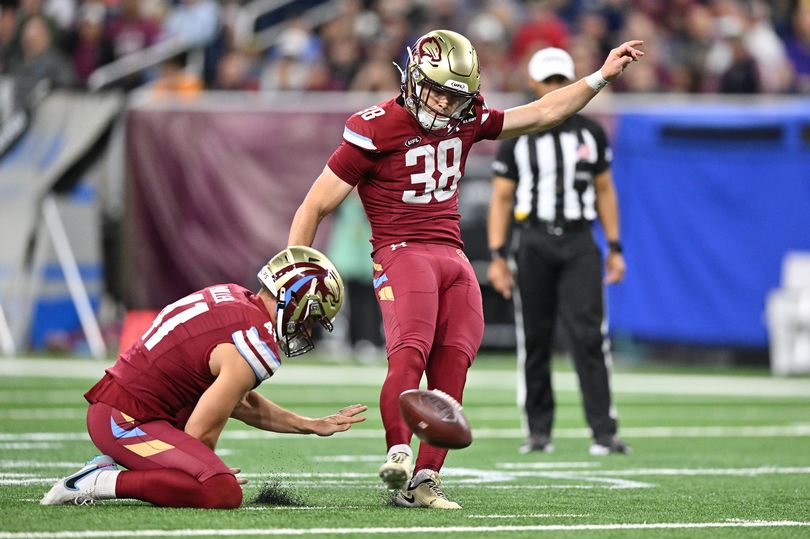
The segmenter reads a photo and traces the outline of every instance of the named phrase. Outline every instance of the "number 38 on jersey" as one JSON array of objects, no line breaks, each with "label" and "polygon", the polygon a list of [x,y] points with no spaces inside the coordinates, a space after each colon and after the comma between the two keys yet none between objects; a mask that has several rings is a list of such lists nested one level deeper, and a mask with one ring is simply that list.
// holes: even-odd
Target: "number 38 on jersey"
[{"label": "number 38 on jersey", "polygon": [[411,173],[410,180],[414,188],[403,192],[402,200],[407,203],[414,204],[428,204],[434,199],[439,202],[445,201],[452,197],[457,188],[461,175],[462,142],[460,138],[445,139],[435,145],[425,145],[410,149],[405,154],[405,164],[408,169],[416,168],[416,172]]}]

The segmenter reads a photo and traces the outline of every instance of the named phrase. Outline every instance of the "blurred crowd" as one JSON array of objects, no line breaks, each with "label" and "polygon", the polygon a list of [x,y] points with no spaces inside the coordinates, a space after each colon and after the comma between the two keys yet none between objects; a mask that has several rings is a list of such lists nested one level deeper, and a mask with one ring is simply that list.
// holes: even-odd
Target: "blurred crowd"
[{"label": "blurred crowd", "polygon": [[332,14],[313,26],[305,8],[324,7],[321,0],[296,0],[299,12],[288,8],[280,20],[269,20],[281,30],[269,44],[239,37],[236,26],[239,12],[250,2],[231,0],[0,0],[0,75],[14,78],[18,95],[35,96],[53,86],[83,87],[96,69],[168,38],[179,37],[205,51],[205,69],[196,74],[184,70],[182,57],[117,83],[128,88],[147,82],[169,89],[272,90],[364,90],[397,91],[400,77],[392,62],[404,64],[406,45],[431,28],[449,28],[469,36],[481,58],[484,92],[524,90],[526,61],[536,49],[547,46],[566,48],[573,56],[580,76],[596,70],[612,46],[631,38],[645,39],[646,60],[623,77],[613,90],[633,92],[744,93],[810,93],[810,0],[485,0],[349,0],[328,3]]}]

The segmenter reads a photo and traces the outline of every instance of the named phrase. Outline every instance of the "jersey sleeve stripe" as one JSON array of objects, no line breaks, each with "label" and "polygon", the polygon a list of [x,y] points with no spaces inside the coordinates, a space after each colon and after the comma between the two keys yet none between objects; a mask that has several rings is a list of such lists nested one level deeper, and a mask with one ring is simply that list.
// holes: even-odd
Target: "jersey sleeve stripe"
[{"label": "jersey sleeve stripe", "polygon": [[271,375],[265,367],[260,359],[256,355],[245,340],[245,332],[240,330],[233,333],[232,335],[232,339],[239,352],[254,372],[257,380],[262,381],[268,379]]},{"label": "jersey sleeve stripe", "polygon": [[346,141],[350,143],[365,149],[370,150],[377,150],[376,146],[374,145],[372,140],[369,138],[356,133],[347,127],[344,127],[344,131],[343,136]]},{"label": "jersey sleeve stripe", "polygon": [[256,351],[258,351],[263,360],[263,364],[267,366],[274,374],[281,365],[281,362],[268,345],[260,337],[256,327],[252,327],[247,333],[248,339],[250,343]]}]

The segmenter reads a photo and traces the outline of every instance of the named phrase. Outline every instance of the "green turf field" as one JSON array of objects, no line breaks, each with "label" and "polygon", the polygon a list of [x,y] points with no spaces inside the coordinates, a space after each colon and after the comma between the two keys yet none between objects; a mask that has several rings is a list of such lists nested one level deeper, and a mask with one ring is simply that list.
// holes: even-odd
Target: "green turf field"
[{"label": "green turf field", "polygon": [[[515,403],[513,363],[482,357],[473,369],[463,403],[476,437],[471,447],[450,453],[443,475],[446,494],[464,507],[458,512],[390,508],[387,494],[375,473],[386,451],[376,402],[384,371],[381,366],[318,364],[302,359],[290,361],[261,390],[278,403],[308,416],[326,415],[349,403],[369,404],[368,421],[348,432],[325,438],[263,433],[231,422],[217,448],[228,465],[240,467],[249,479],[242,508],[234,511],[167,510],[126,499],[85,507],[40,507],[37,502],[54,480],[73,471],[96,453],[85,432],[83,393],[96,379],[104,365],[81,360],[41,361],[0,359],[0,538],[213,537],[314,536],[383,537],[677,537],[810,537],[810,378],[775,380],[762,371],[705,371],[693,375],[695,369],[618,368],[613,379],[623,437],[636,450],[629,456],[591,457],[574,375],[566,368],[555,371],[558,411],[554,455],[519,455],[516,450],[523,436]],[[267,480],[294,505],[273,506],[250,503]]]}]

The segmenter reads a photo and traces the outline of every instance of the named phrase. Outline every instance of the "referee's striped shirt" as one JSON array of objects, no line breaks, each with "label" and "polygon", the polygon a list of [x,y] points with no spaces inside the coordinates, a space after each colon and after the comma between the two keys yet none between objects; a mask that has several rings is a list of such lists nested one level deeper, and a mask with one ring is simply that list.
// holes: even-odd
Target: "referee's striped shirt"
[{"label": "referee's striped shirt", "polygon": [[494,174],[517,182],[514,205],[514,216],[517,221],[530,221],[559,222],[584,220],[593,221],[597,216],[594,177],[610,168],[612,153],[603,129],[597,122],[577,114],[550,130],[537,134],[525,135],[502,143],[492,167]]}]

